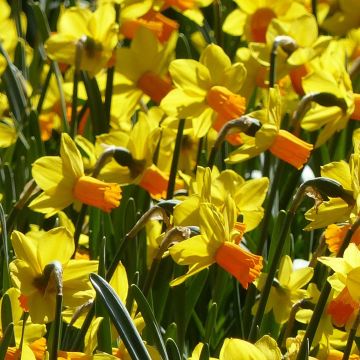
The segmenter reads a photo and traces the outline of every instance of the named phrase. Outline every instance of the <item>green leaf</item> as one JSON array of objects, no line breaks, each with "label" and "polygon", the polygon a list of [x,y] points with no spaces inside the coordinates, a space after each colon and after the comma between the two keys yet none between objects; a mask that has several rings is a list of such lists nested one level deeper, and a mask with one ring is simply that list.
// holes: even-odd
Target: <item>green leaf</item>
[{"label": "green leaf", "polygon": [[106,124],[104,117],[105,115],[104,110],[104,106],[102,102],[101,94],[95,77],[90,78],[86,72],[82,71],[81,76],[84,83],[87,94],[92,123],[94,136],[99,135],[105,133],[109,130],[108,124]]},{"label": "green leaf", "polygon": [[[5,293],[2,298],[1,311],[1,323],[2,329],[6,329],[11,323],[13,323],[12,313],[12,309],[9,294]],[[15,346],[15,340],[14,335],[10,341],[9,346]]]},{"label": "green leaf", "polygon": [[216,328],[217,310],[217,303],[212,303],[210,306],[208,313],[207,320],[206,318],[205,331],[204,342],[206,343],[210,343],[211,336],[214,332],[215,326]]},{"label": "green leaf", "polygon": [[41,37],[42,42],[45,42],[46,40],[50,35],[51,31],[45,14],[38,3],[36,3],[30,2],[30,7],[32,8],[34,16],[35,16],[38,33]]},{"label": "green leaf", "polygon": [[137,303],[139,309],[145,321],[146,326],[147,326],[149,331],[152,335],[157,348],[160,354],[163,359],[168,360],[168,358],[165,345],[159,329],[159,325],[157,324],[155,316],[149,304],[144,295],[137,285],[133,284],[131,286],[131,291]]},{"label": "green leaf", "polygon": [[208,343],[204,343],[201,351],[199,360],[209,360],[210,356],[209,347]]},{"label": "green leaf", "polygon": [[4,333],[1,344],[0,345],[0,360],[4,360],[6,355],[7,350],[11,343],[13,339],[14,324],[12,323],[10,323],[7,327]]},{"label": "green leaf", "polygon": [[187,311],[185,321],[185,326],[187,326],[191,317],[191,315],[200,296],[203,288],[205,284],[208,277],[209,270],[205,269],[191,279],[191,284],[189,279],[190,284],[187,291],[186,302],[186,309]]},{"label": "green leaf", "polygon": [[275,222],[271,237],[271,242],[269,252],[268,260],[265,272],[269,271],[267,270],[270,264],[271,264],[275,254],[274,254],[278,244],[278,242],[280,239],[280,233],[286,217],[286,212],[283,210],[281,210],[278,215],[275,221]]},{"label": "green leaf", "polygon": [[[3,292],[4,292],[11,287],[11,284],[9,268],[9,243],[6,224],[5,215],[5,214],[2,206],[0,202],[0,221],[2,232],[1,230],[2,244],[4,255],[3,262],[2,286]],[[2,329],[5,329],[8,324],[3,324]],[[11,312],[11,306],[10,308],[10,314]],[[9,323],[11,322],[10,320]]]},{"label": "green leaf", "polygon": [[182,360],[182,358],[180,354],[180,352],[175,341],[171,338],[168,338],[166,342],[166,346],[167,352],[168,355],[170,360]]},{"label": "green leaf", "polygon": [[109,284],[102,278],[98,275],[93,273],[90,276],[90,280],[93,285],[97,295],[101,300],[108,312],[112,321],[127,349],[132,359],[137,360],[152,360],[126,308]]}]

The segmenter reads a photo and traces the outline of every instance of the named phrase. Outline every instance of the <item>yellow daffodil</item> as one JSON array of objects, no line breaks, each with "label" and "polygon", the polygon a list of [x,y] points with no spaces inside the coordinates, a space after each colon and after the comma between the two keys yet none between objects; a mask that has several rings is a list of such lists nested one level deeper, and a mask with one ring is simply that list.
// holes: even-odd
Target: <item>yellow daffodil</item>
[{"label": "yellow daffodil", "polygon": [[276,18],[291,20],[296,16],[306,13],[306,9],[298,3],[288,0],[244,0],[234,0],[238,7],[228,15],[224,22],[223,28],[224,32],[234,36],[243,36],[247,41],[256,42],[265,42],[265,40],[267,29],[272,20]]},{"label": "yellow daffodil", "polygon": [[80,54],[80,69],[89,71],[90,74],[94,75],[107,65],[113,54],[117,41],[117,26],[115,22],[115,8],[109,4],[104,4],[98,8],[95,12],[91,12],[88,8],[73,7],[66,9],[60,16],[57,27],[58,32],[50,36],[45,45],[48,56],[52,59],[65,64],[75,65],[78,46]]},{"label": "yellow daffodil", "polygon": [[346,249],[342,258],[326,257],[319,257],[318,260],[331,268],[335,273],[329,277],[328,280],[337,295],[335,299],[331,303],[328,308],[328,312],[332,315],[334,323],[339,326],[343,326],[354,317],[355,313],[360,309],[360,285],[359,281],[360,267],[360,251],[357,245],[351,243]]},{"label": "yellow daffodil", "polygon": [[153,162],[153,156],[157,146],[160,136],[160,129],[157,122],[151,115],[140,112],[138,121],[134,125],[130,133],[119,131],[112,131],[108,134],[101,135],[97,137],[97,145],[106,147],[117,146],[126,148],[130,153],[132,158],[128,166],[121,166],[115,160],[111,160],[101,171],[100,177],[106,181],[116,181],[123,185],[134,183],[145,189],[155,198],[164,198],[166,194],[168,183],[168,174],[159,169]]},{"label": "yellow daffodil", "polygon": [[171,62],[169,69],[170,74],[175,86],[161,102],[161,106],[168,115],[180,118],[187,118],[192,119],[195,137],[202,137],[206,135],[213,124],[217,132],[228,121],[244,114],[246,107],[246,99],[237,94],[241,88],[246,76],[246,71],[243,65],[238,63],[232,65],[230,60],[221,47],[213,44],[207,46],[201,55],[199,61],[187,59],[178,59]]},{"label": "yellow daffodil", "polygon": [[106,183],[95,178],[85,175],[82,161],[80,153],[72,139],[68,134],[63,133],[61,138],[60,157],[56,156],[47,156],[39,158],[33,165],[32,172],[35,181],[44,192],[34,199],[29,206],[33,210],[45,213],[50,216],[70,205],[75,201],[79,201],[85,204],[97,207],[107,212],[119,205],[121,196],[121,190],[119,185],[114,183]]},{"label": "yellow daffodil", "polygon": [[299,17],[289,20],[274,19],[269,26],[266,36],[266,43],[250,43],[249,48],[252,54],[260,64],[268,68],[270,67],[270,56],[274,42],[277,36],[289,36],[294,42],[294,49],[289,50],[288,54],[280,45],[277,50],[276,63],[276,78],[280,79],[289,74],[290,76],[294,90],[299,94],[304,95],[301,82],[302,78],[309,73],[309,68],[308,62],[322,53],[330,42],[331,37],[327,36],[318,36],[318,26],[315,18],[312,14],[306,13],[302,13]]},{"label": "yellow daffodil", "polygon": [[360,120],[360,95],[353,92],[351,80],[346,70],[344,59],[345,59],[345,50],[339,42],[333,41],[321,57],[312,61],[311,64],[313,71],[308,75],[303,78],[302,83],[303,88],[306,94],[310,94],[316,92],[324,92],[332,94],[343,101],[346,108],[342,109],[337,106],[331,106],[325,107],[318,104],[312,104],[311,108],[301,121],[301,127],[308,131],[321,130],[314,147],[318,147],[325,143],[334,133],[345,128],[350,118],[356,120]]},{"label": "yellow daffodil", "polygon": [[310,230],[327,226],[334,223],[348,222],[352,223],[356,218],[359,211],[360,199],[359,195],[360,191],[360,185],[358,177],[358,173],[360,168],[360,130],[354,130],[353,137],[354,153],[351,155],[349,163],[342,161],[329,163],[321,167],[321,176],[335,180],[341,184],[349,196],[349,200],[346,202],[342,199],[329,197],[329,199],[318,204],[317,204],[305,213],[305,218],[311,221],[305,228],[305,230]]},{"label": "yellow daffodil", "polygon": [[258,277],[262,268],[262,257],[250,253],[239,245],[243,234],[243,225],[236,222],[236,211],[234,202],[230,197],[226,197],[224,210],[221,213],[212,203],[201,203],[199,206],[199,216],[193,219],[195,225],[199,225],[201,234],[178,243],[170,247],[169,251],[171,256],[175,262],[181,265],[189,265],[189,271],[184,275],[179,277],[171,282],[171,287],[181,283],[191,276],[215,263],[237,278],[241,285],[245,288]]},{"label": "yellow daffodil", "polygon": [[150,30],[140,27],[137,31],[134,38],[131,43],[130,48],[123,47],[117,50],[116,70],[123,76],[117,85],[120,88],[114,92],[122,95],[119,101],[125,102],[126,106],[134,110],[143,96],[146,95],[158,104],[164,96],[171,90],[172,86],[171,82],[167,75],[169,63],[173,58],[178,34],[174,33],[166,44],[161,44]]},{"label": "yellow daffodil", "polygon": [[[342,244],[347,233],[351,226],[350,224],[339,225],[335,224],[331,224],[327,226],[327,227],[324,233],[325,241],[331,253],[335,254],[339,251]],[[358,228],[352,236],[351,241],[357,245],[360,245],[360,229]]]},{"label": "yellow daffodil", "polygon": [[[313,268],[308,267],[295,270],[293,268],[293,264],[289,256],[285,255],[282,259],[279,268],[277,279],[278,281],[272,286],[265,310],[266,313],[272,310],[277,323],[282,324],[288,320],[291,309],[294,304],[307,296],[307,291],[303,288],[311,279],[314,272]],[[257,287],[261,290],[265,282],[267,274],[262,273],[257,283]]]},{"label": "yellow daffodil", "polygon": [[11,240],[16,255],[16,259],[10,263],[10,271],[12,280],[14,284],[20,291],[22,295],[22,299],[30,314],[32,321],[36,323],[42,323],[52,321],[55,315],[56,287],[54,277],[46,271],[48,265],[56,261],[62,268],[63,302],[64,306],[74,307],[84,303],[89,297],[88,291],[92,289],[88,276],[89,273],[97,271],[98,261],[76,260],[70,260],[74,250],[74,243],[73,238],[65,228],[59,227],[37,236],[33,236],[25,235],[17,231],[12,232]]},{"label": "yellow daffodil", "polygon": [[248,360],[278,360],[282,359],[282,356],[280,350],[277,345],[275,340],[269,336],[265,335],[254,344],[241,339],[231,338],[226,338],[224,342],[220,351],[219,360],[238,360],[241,353],[241,359]]},{"label": "yellow daffodil", "polygon": [[190,190],[190,197],[186,199],[174,209],[174,220],[176,224],[184,226],[191,224],[193,216],[197,216],[199,209],[199,204],[206,201],[211,202],[221,211],[224,205],[226,197],[230,195],[236,205],[237,214],[243,217],[243,222],[246,226],[245,231],[251,231],[259,224],[263,216],[264,209],[261,206],[265,198],[269,182],[267,178],[251,179],[246,181],[239,175],[231,170],[226,170],[220,173],[215,167],[212,171],[208,168],[197,167],[196,181],[193,181]]},{"label": "yellow daffodil", "polygon": [[255,137],[253,137],[242,134],[243,144],[237,149],[230,153],[225,162],[231,164],[240,162],[256,156],[268,149],[275,156],[297,168],[301,169],[307,161],[313,146],[297,137],[291,133],[280,128],[282,116],[282,100],[278,87],[269,89],[268,101],[265,109],[260,110],[249,114],[249,116],[256,118],[261,121],[262,127],[256,133]]}]

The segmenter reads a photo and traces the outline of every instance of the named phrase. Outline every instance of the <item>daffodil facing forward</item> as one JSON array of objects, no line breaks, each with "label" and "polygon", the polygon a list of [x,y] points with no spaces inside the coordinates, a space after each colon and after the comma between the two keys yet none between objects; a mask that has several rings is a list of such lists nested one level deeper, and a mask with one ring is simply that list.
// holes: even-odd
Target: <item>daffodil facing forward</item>
[{"label": "daffodil facing forward", "polygon": [[261,129],[257,131],[255,137],[253,137],[242,134],[243,144],[237,149],[232,152],[226,160],[230,164],[241,162],[258,155],[268,149],[275,156],[297,168],[301,169],[308,160],[310,153],[313,148],[312,144],[307,143],[286,130],[280,128],[282,116],[282,101],[280,92],[277,86],[274,88],[270,88],[269,93],[268,102],[266,108],[249,114],[249,116],[259,119],[262,124]]},{"label": "daffodil facing forward", "polygon": [[244,230],[244,224],[236,223],[236,211],[234,201],[228,196],[222,213],[215,206],[210,203],[201,203],[199,207],[199,214],[198,219],[194,219],[194,224],[198,224],[200,228],[201,234],[173,245],[169,250],[170,254],[176,263],[183,265],[189,265],[189,271],[184,275],[179,277],[171,282],[172,287],[185,281],[189,277],[215,263],[234,276],[241,284],[245,288],[258,277],[262,268],[262,257],[255,255],[239,246]]},{"label": "daffodil facing forward", "polygon": [[21,292],[23,305],[27,308],[34,323],[42,323],[54,320],[56,297],[56,286],[54,277],[48,270],[50,265],[55,262],[62,268],[62,280],[63,302],[64,306],[76,307],[84,303],[90,298],[91,285],[88,278],[88,274],[97,271],[98,261],[78,260],[71,260],[71,257],[74,252],[74,243],[73,238],[66,228],[60,227],[52,229],[48,232],[36,235],[25,235],[17,230],[13,232],[11,238],[12,244],[16,255],[16,259],[10,263],[10,270],[11,278],[14,284]]},{"label": "daffodil facing forward", "polygon": [[213,44],[208,46],[202,53],[199,61],[188,59],[178,59],[171,62],[169,69],[170,74],[176,88],[170,91],[166,97],[161,101],[161,106],[167,114],[181,118],[188,118],[192,120],[195,137],[202,137],[207,134],[212,125],[218,131],[228,121],[241,116],[245,113],[246,107],[246,99],[238,94],[244,82],[246,75],[245,67],[240,62],[232,65],[229,58],[219,46]]},{"label": "daffodil facing forward", "polygon": [[117,43],[117,26],[115,23],[115,8],[109,4],[104,4],[98,8],[95,12],[91,12],[88,8],[72,7],[64,11],[59,19],[57,27],[58,32],[50,36],[45,45],[48,54],[50,58],[69,65],[75,65],[78,51],[80,56],[79,67],[80,69],[89,71],[90,74],[95,75],[103,68],[107,65],[113,54],[113,51]]},{"label": "daffodil facing forward", "polygon": [[74,142],[68,134],[63,133],[61,139],[60,156],[48,156],[42,157],[35,161],[32,168],[32,175],[39,187],[44,191],[30,203],[29,207],[34,210],[46,214],[50,216],[70,205],[75,201],[79,201],[85,204],[99,208],[106,212],[110,212],[114,208],[119,206],[121,195],[121,189],[119,185],[115,183],[107,183],[92,177],[85,175],[81,155]]}]

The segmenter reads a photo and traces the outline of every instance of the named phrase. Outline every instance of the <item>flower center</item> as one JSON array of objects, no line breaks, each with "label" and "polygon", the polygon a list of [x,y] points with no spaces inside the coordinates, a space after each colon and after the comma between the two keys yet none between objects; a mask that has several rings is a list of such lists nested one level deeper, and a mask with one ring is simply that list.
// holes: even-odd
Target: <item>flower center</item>
[{"label": "flower center", "polygon": [[302,78],[306,76],[309,72],[308,66],[306,64],[302,64],[304,65],[299,66],[292,70],[289,73],[292,84],[293,87],[296,93],[300,95],[304,95],[304,91],[302,85]]},{"label": "flower center", "polygon": [[313,145],[306,142],[300,139],[294,135],[285,130],[279,130],[278,134],[277,134],[273,143],[269,149],[273,155],[290,164],[298,169],[301,169],[308,159],[310,155],[311,150],[313,149]]},{"label": "flower center", "polygon": [[159,104],[161,101],[168,93],[172,88],[171,82],[169,78],[163,78],[156,74],[150,71],[148,71],[142,75],[138,81],[137,86],[147,95],[155,102]]},{"label": "flower center", "polygon": [[351,116],[351,119],[356,120],[360,120],[360,94],[355,93],[353,94],[354,98],[354,103],[355,107],[353,112]]},{"label": "flower center", "polygon": [[215,255],[215,261],[223,268],[231,274],[240,282],[242,286],[246,289],[248,288],[248,284],[254,281],[260,274],[262,267],[262,257],[251,253],[243,249],[238,245],[234,243],[230,242],[224,242],[217,251]]},{"label": "flower center", "polygon": [[106,212],[110,212],[114,208],[119,206],[121,197],[121,189],[119,185],[115,183],[108,183],[104,182],[92,177],[88,176],[81,176],[77,181],[74,187],[73,191],[73,195],[76,199],[85,204],[99,208]]},{"label": "flower center", "polygon": [[245,113],[246,107],[246,99],[239,95],[235,94],[226,88],[222,86],[214,86],[208,91],[206,99],[208,104],[212,109],[218,113],[220,121],[217,125],[218,129],[215,130],[220,130],[223,125],[227,122],[233,119],[237,118],[241,116]]},{"label": "flower center", "polygon": [[266,43],[266,32],[269,25],[272,19],[276,18],[276,14],[272,9],[268,8],[260,8],[251,16],[250,21],[250,27],[251,41]]}]

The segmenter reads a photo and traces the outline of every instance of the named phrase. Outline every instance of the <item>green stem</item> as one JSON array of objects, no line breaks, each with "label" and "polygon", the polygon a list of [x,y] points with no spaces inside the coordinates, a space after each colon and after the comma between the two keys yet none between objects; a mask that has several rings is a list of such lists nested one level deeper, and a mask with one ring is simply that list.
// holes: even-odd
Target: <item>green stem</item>
[{"label": "green stem", "polygon": [[176,177],[178,164],[179,159],[180,155],[183,132],[185,124],[185,119],[180,119],[178,127],[174,151],[171,166],[169,180],[166,199],[170,199],[172,198],[174,194]]},{"label": "green stem", "polygon": [[311,1],[312,7],[312,13],[314,16],[316,20],[317,21],[318,21],[317,12],[317,0],[313,0]]},{"label": "green stem", "polygon": [[[332,288],[330,283],[327,281],[324,285],[317,303],[312,316],[308,325],[302,342],[296,359],[299,360],[307,360],[307,355],[308,349],[311,348],[312,342],[316,332],[317,328],[325,307],[329,295]],[[348,231],[339,251],[336,257],[342,257],[346,248],[347,248],[355,231],[359,228],[360,224],[360,218],[358,218]]]},{"label": "green stem", "polygon": [[80,74],[80,70],[81,60],[82,54],[83,44],[82,40],[79,40],[76,44],[75,63],[75,67],[73,79],[73,86],[72,101],[71,124],[71,133],[70,133],[72,137],[76,137],[75,136],[77,132],[77,125],[78,127],[77,120],[77,114],[78,92],[78,86]]},{"label": "green stem", "polygon": [[46,77],[44,83],[38,103],[37,108],[38,115],[39,114],[40,114],[42,109],[43,103],[45,99],[46,93],[47,90],[50,82],[51,76],[53,72],[53,68],[50,66]]},{"label": "green stem", "polygon": [[348,360],[350,356],[352,345],[356,336],[357,330],[359,326],[360,322],[360,312],[358,309],[358,312],[352,327],[350,331],[346,346],[344,352],[342,360]]},{"label": "green stem", "polygon": [[275,197],[279,187],[278,186],[280,180],[282,176],[284,167],[284,162],[280,161],[275,172],[274,178],[272,182],[270,191],[269,196],[267,200],[267,205],[265,208],[265,213],[262,222],[262,226],[257,248],[256,250],[256,254],[261,255],[263,252],[267,237],[268,237],[268,229],[270,222],[272,207],[273,202],[274,204]]},{"label": "green stem", "polygon": [[223,41],[222,22],[222,7],[221,0],[216,0],[213,2],[214,16],[214,32],[217,46],[223,47]]},{"label": "green stem", "polygon": [[266,305],[270,292],[278,265],[279,264],[283,248],[290,229],[291,224],[294,218],[296,211],[302,200],[308,187],[308,183],[304,182],[298,189],[293,199],[290,207],[286,215],[286,217],[281,229],[277,246],[275,250],[273,259],[270,265],[265,284],[262,290],[257,311],[253,320],[252,325],[250,331],[249,338],[250,342],[255,340],[258,326],[259,326],[264,314]]}]

